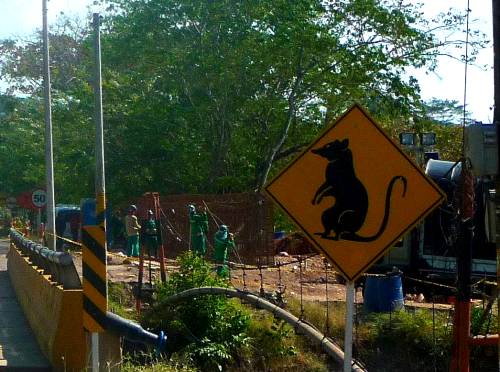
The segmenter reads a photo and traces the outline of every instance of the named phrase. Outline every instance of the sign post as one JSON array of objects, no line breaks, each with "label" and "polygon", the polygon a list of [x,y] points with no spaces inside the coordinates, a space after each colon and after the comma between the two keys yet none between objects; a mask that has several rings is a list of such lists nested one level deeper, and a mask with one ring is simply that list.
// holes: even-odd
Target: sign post
[{"label": "sign post", "polygon": [[398,241],[444,200],[445,195],[376,123],[360,106],[355,105],[336,121],[327,127],[325,131],[282,171],[266,185],[265,190],[268,195],[295,223],[305,234],[318,251],[323,253],[347,281],[346,301],[347,305],[346,317],[345,368],[350,368],[352,351],[352,319],[354,307],[354,281],[379,259]]},{"label": "sign post", "polygon": [[346,284],[346,315],[344,343],[345,344],[344,351],[344,372],[350,372],[352,363],[352,351],[353,329],[354,302],[355,290],[354,281],[348,281]]}]

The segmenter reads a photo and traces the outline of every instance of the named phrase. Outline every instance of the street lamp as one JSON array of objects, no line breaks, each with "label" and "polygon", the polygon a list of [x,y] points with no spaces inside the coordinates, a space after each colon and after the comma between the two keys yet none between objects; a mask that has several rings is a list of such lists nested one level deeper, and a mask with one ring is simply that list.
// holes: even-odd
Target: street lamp
[{"label": "street lamp", "polygon": [[416,133],[404,132],[402,134],[401,132],[399,136],[400,138],[400,144],[405,147],[411,147],[415,146],[416,142]]},{"label": "street lamp", "polygon": [[432,132],[424,132],[419,134],[411,132],[404,132],[399,134],[400,140],[400,144],[406,147],[412,147],[417,146],[418,141],[420,146],[434,146],[436,143],[436,134]]},{"label": "street lamp", "polygon": [[426,132],[421,134],[420,141],[421,146],[425,147],[426,146],[434,146],[436,143],[436,134],[432,132]]},{"label": "street lamp", "polygon": [[403,132],[399,134],[400,144],[405,148],[415,151],[416,155],[417,163],[423,168],[425,160],[424,157],[426,147],[433,147],[436,143],[436,134],[432,132],[415,133],[413,132]]}]

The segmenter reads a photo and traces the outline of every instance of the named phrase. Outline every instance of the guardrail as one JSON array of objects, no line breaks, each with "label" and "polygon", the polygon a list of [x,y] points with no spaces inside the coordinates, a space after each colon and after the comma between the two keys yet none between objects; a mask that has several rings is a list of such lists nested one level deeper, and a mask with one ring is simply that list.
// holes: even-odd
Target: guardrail
[{"label": "guardrail", "polygon": [[[85,338],[83,327],[83,302],[81,281],[74,264],[73,258],[68,252],[56,252],[26,238],[18,230],[10,229],[10,236],[12,247],[8,257],[9,273],[17,295],[44,354],[51,362],[55,370],[79,371],[84,367],[86,351]],[[107,344],[107,351],[100,353],[103,362],[112,360],[119,364],[120,348],[119,336],[124,337],[134,342],[138,342],[154,346],[157,353],[161,352],[165,346],[167,338],[163,332],[157,335],[145,330],[138,324],[108,312],[106,316],[106,332],[102,333],[100,337],[105,337],[102,344]],[[61,369],[61,357],[64,357],[65,368]],[[54,286],[52,282],[56,282],[59,286]]]},{"label": "guardrail", "polygon": [[21,233],[14,229],[10,229],[10,235],[11,241],[22,254],[28,257],[32,264],[43,270],[45,275],[50,275],[51,280],[63,286],[64,289],[82,289],[81,281],[74,264],[72,255],[67,252],[58,252],[45,247],[41,244],[32,241],[24,237]]}]

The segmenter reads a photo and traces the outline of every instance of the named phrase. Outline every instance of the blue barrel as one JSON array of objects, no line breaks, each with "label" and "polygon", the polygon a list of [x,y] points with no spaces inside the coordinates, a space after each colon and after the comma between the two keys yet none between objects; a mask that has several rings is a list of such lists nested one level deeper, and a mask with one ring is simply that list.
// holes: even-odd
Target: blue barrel
[{"label": "blue barrel", "polygon": [[369,312],[387,312],[399,310],[403,307],[404,302],[402,284],[401,274],[382,275],[369,275],[366,277],[364,294],[364,309]]}]

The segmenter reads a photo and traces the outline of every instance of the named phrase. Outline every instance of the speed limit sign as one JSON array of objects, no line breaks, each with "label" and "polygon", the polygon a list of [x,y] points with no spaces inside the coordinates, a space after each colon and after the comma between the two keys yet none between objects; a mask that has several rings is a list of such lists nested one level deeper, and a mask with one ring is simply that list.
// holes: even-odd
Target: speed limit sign
[{"label": "speed limit sign", "polygon": [[46,204],[46,191],[41,189],[37,189],[32,192],[31,199],[32,203],[35,208],[43,208]]}]

